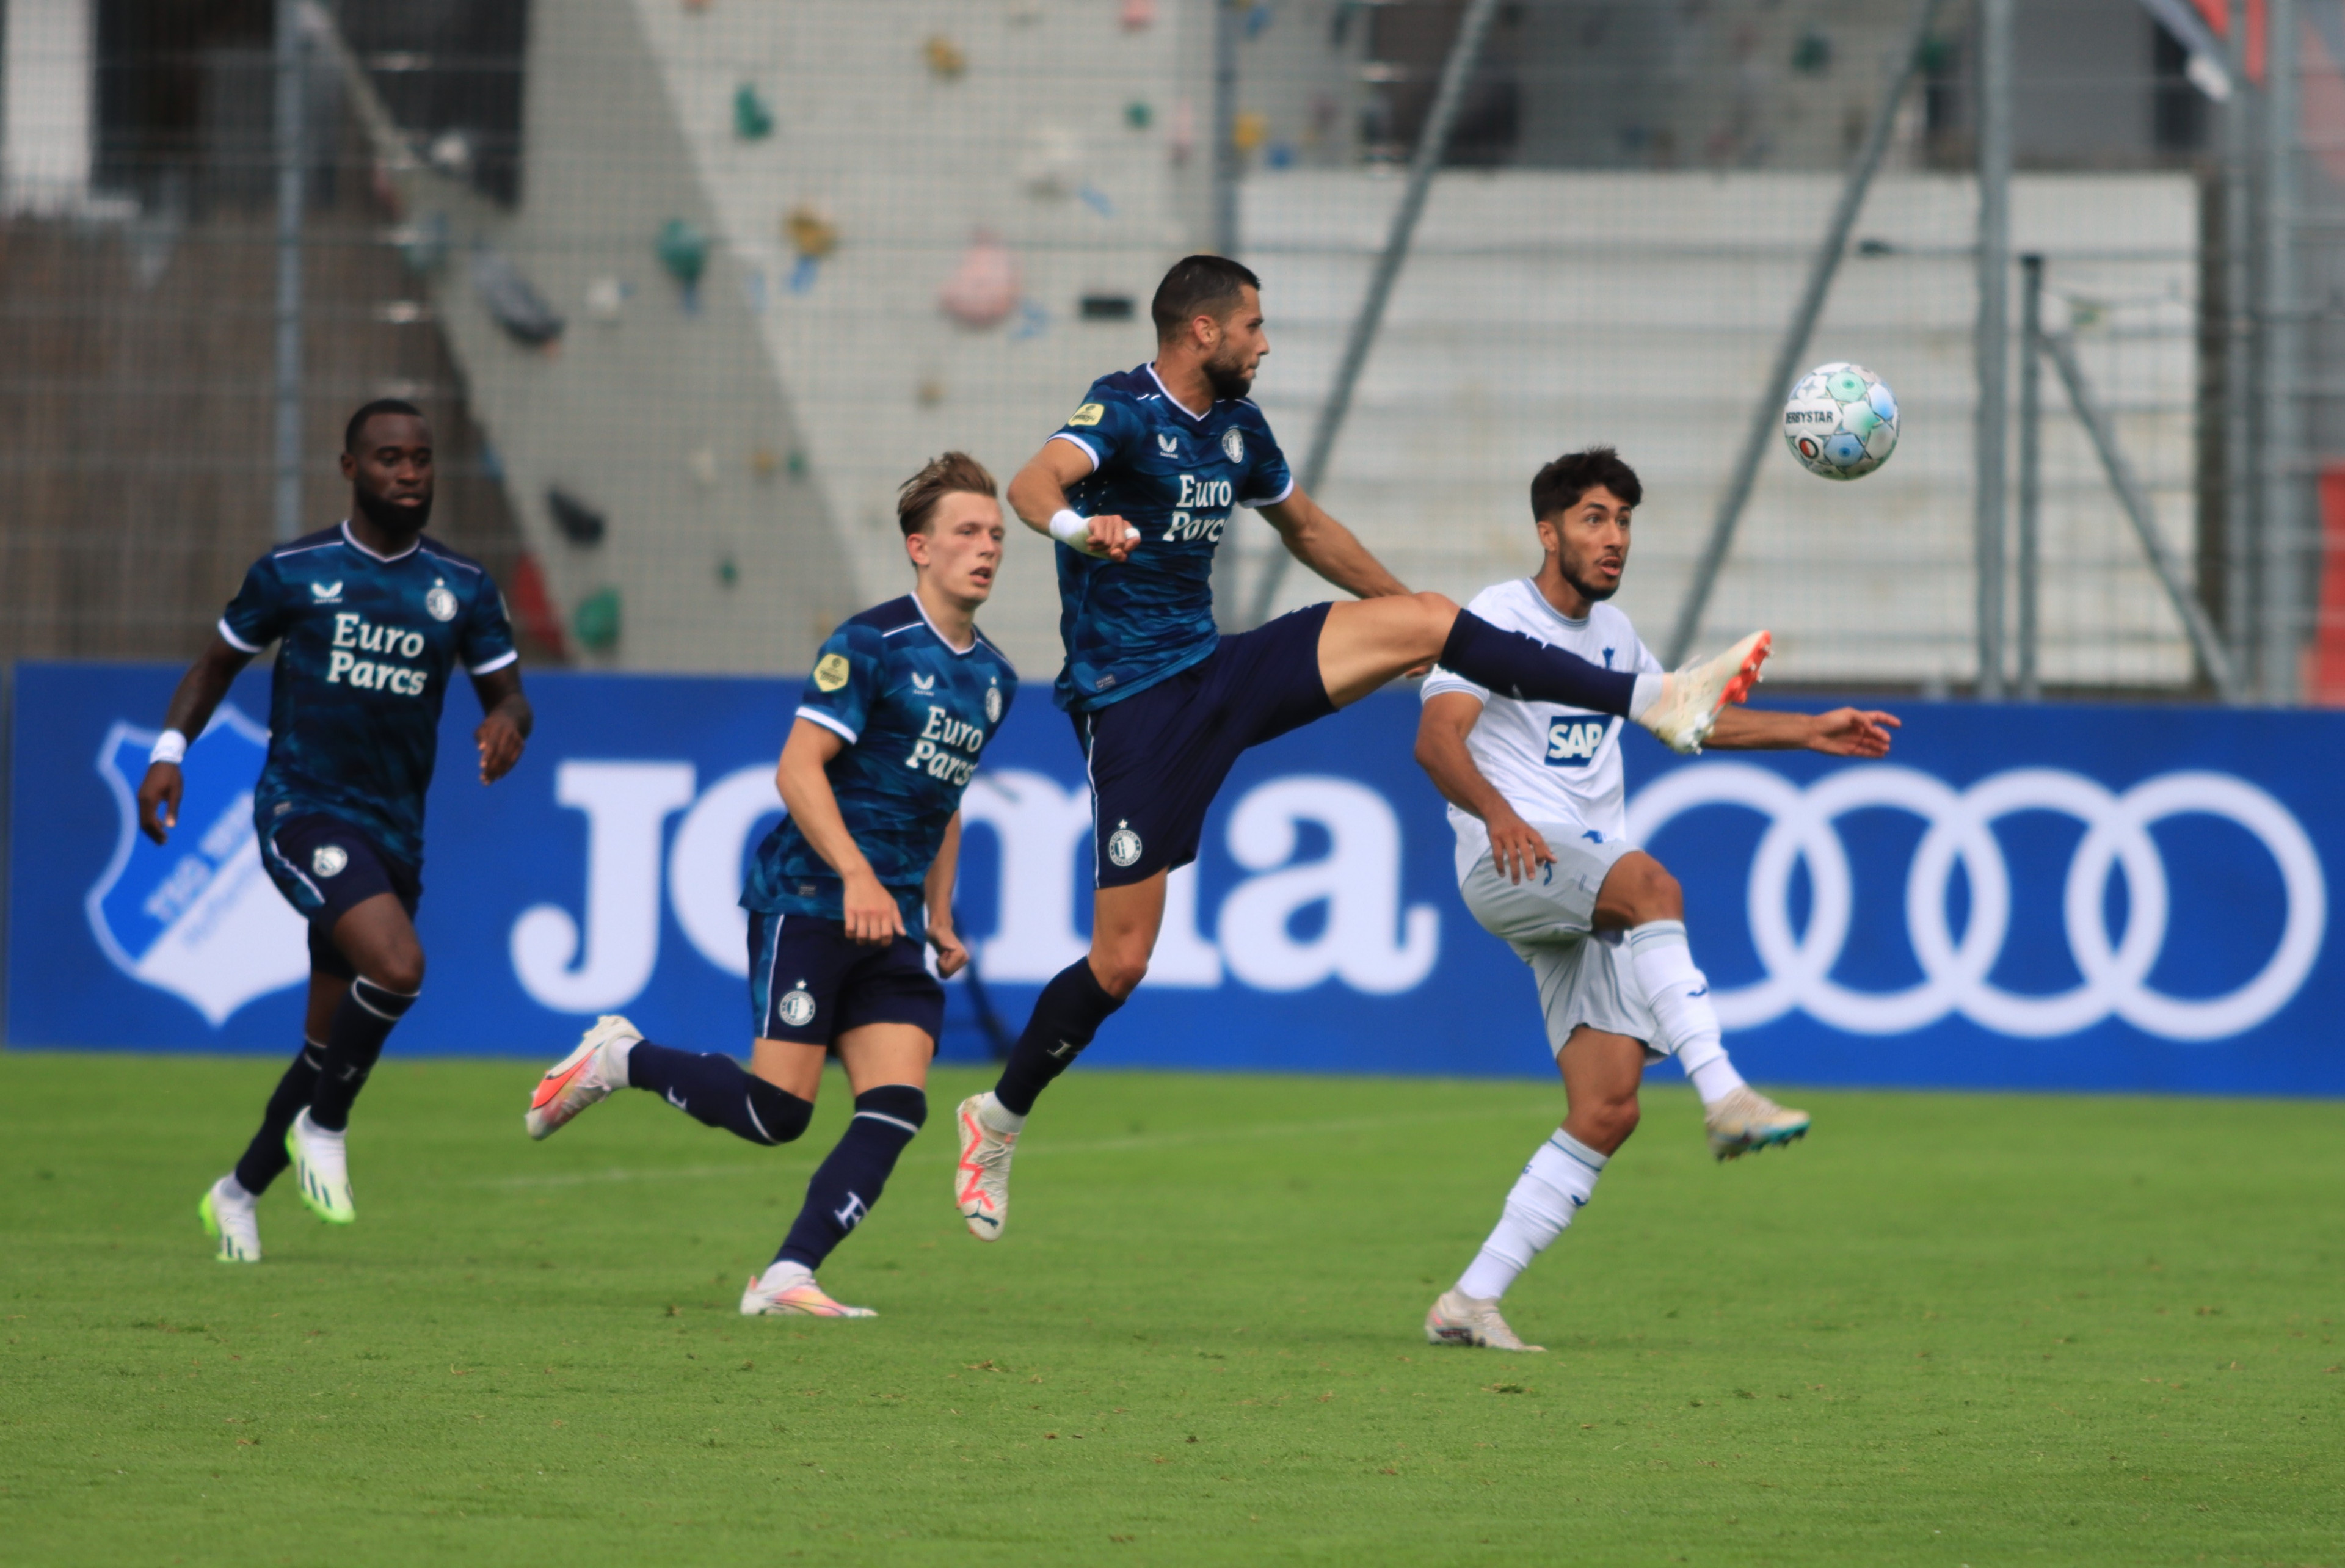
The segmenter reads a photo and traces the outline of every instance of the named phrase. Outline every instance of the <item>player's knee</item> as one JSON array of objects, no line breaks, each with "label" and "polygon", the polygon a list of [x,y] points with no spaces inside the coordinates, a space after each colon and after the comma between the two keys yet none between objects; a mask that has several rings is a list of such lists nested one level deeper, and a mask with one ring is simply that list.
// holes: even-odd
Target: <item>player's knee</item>
[{"label": "player's knee", "polygon": [[1458,612],[1458,606],[1446,595],[1427,591],[1410,595],[1417,613],[1420,639],[1436,652],[1446,644]]},{"label": "player's knee", "polygon": [[1683,918],[1683,898],[1680,885],[1656,859],[1640,852],[1617,861],[1607,876],[1599,892],[1598,914],[1600,927],[1629,927],[1654,921]]},{"label": "player's knee", "polygon": [[1594,1120],[1603,1140],[1598,1146],[1602,1152],[1609,1154],[1621,1146],[1637,1128],[1641,1118],[1640,1105],[1635,1098],[1623,1100],[1606,1102],[1595,1108]]},{"label": "player's knee", "polygon": [[1120,1001],[1129,998],[1148,972],[1148,956],[1145,951],[1108,949],[1095,950],[1091,956],[1091,966],[1101,988]]},{"label": "player's knee", "polygon": [[365,967],[364,976],[372,985],[387,991],[411,996],[421,990],[425,971],[424,955],[419,946],[396,949],[371,961]]}]

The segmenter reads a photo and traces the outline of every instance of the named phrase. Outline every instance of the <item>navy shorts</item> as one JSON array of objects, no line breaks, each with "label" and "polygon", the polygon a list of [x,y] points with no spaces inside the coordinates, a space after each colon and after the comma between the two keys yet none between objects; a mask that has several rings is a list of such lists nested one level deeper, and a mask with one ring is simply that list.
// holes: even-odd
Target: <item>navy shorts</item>
[{"label": "navy shorts", "polygon": [[903,936],[883,947],[849,941],[842,922],[812,916],[752,912],[748,935],[753,1028],[756,1037],[829,1046],[844,1032],[869,1024],[900,1023],[920,1027],[934,1042],[940,1031],[945,1004],[941,985],[927,967],[923,945]]},{"label": "navy shorts", "polygon": [[269,829],[263,841],[265,868],[280,892],[309,924],[309,944],[312,970],[352,980],[357,973],[332,938],[333,927],[349,909],[374,895],[387,892],[397,897],[411,920],[418,907],[422,889],[418,869],[386,854],[367,834],[345,821],[320,813],[281,819]]},{"label": "navy shorts", "polygon": [[1335,712],[1318,669],[1318,642],[1330,606],[1323,603],[1289,613],[1247,632],[1223,637],[1205,661],[1123,700],[1072,717],[1087,756],[1095,813],[1095,881],[1101,887],[1131,885],[1195,860],[1206,813],[1242,752]]}]

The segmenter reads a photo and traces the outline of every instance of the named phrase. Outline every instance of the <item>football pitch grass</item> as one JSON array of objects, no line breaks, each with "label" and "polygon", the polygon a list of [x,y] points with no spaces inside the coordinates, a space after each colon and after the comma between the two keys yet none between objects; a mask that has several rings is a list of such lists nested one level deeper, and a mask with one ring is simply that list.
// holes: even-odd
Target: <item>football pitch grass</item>
[{"label": "football pitch grass", "polygon": [[1804,1094],[1817,1128],[1804,1145],[1715,1167],[1687,1090],[1661,1087],[1589,1209],[1509,1297],[1510,1319],[1545,1356],[1429,1348],[1421,1314],[1467,1260],[1561,1099],[1547,1084],[1076,1072],[1054,1092],[1019,1157],[1010,1232],[992,1247],[968,1239],[948,1203],[951,1105],[980,1077],[949,1071],[887,1199],[822,1275],[834,1295],[879,1309],[874,1321],[740,1319],[741,1281],[769,1257],[848,1108],[835,1074],[807,1139],[765,1152],[625,1094],[537,1147],[520,1128],[534,1064],[387,1060],[360,1103],[350,1139],[360,1222],[334,1231],[309,1219],[284,1181],[263,1202],[264,1264],[219,1266],[196,1224],[196,1199],[239,1148],[278,1067],[259,1060],[1,1054],[0,1561],[15,1563],[2337,1563],[2345,1560],[2345,1234],[2333,1104],[1867,1093]]}]

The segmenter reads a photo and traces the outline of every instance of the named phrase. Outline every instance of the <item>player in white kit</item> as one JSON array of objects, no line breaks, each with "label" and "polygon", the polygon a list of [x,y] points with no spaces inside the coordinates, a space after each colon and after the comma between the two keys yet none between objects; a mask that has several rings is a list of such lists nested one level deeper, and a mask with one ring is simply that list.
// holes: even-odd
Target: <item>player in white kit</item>
[{"label": "player in white kit", "polygon": [[[1416,758],[1451,804],[1460,891],[1469,911],[1530,966],[1567,1093],[1568,1118],[1526,1165],[1490,1237],[1456,1286],[1437,1299],[1426,1320],[1430,1341],[1529,1351],[1499,1316],[1498,1300],[1536,1254],[1558,1236],[1589,1198],[1604,1166],[1639,1123],[1638,1091],[1647,1062],[1675,1055],[1701,1096],[1711,1147],[1721,1160],[1803,1136],[1810,1118],[1749,1088],[1729,1061],[1705,978],[1690,956],[1680,886],[1658,861],[1628,840],[1619,721],[1599,713],[1501,697],[1442,667],[1425,683]],[[1561,457],[1538,472],[1530,492],[1545,560],[1537,576],[1493,585],[1471,602],[1471,613],[1616,670],[1658,673],[1662,667],[1609,600],[1619,586],[1641,483],[1609,447]],[[1899,721],[1885,713],[1844,708],[1816,715],[1725,709],[1706,744],[1730,749],[1808,749],[1842,757],[1882,757]]]}]

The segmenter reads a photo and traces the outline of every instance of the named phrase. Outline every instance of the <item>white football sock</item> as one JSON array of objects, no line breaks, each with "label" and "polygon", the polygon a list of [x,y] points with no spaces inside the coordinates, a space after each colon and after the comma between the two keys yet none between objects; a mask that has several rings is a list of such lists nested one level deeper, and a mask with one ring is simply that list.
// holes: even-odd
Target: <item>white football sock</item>
[{"label": "white football sock", "polygon": [[1026,1115],[1011,1112],[1000,1103],[990,1089],[980,1097],[977,1115],[980,1123],[998,1136],[1010,1137],[1020,1132],[1028,1118]]},{"label": "white football sock", "polygon": [[1652,921],[1634,927],[1627,934],[1633,970],[1660,1026],[1660,1042],[1670,1053],[1680,1056],[1704,1039],[1721,1040],[1721,1029],[1709,997],[1708,979],[1693,963],[1682,920]]},{"label": "white football sock", "polygon": [[1676,1057],[1707,1108],[1745,1085],[1718,1037],[1713,1035],[1700,1038],[1679,1050]]},{"label": "white football sock", "polygon": [[1577,1209],[1588,1203],[1607,1158],[1559,1129],[1538,1148],[1508,1197],[1502,1217],[1456,1287],[1465,1296],[1493,1300],[1502,1296],[1532,1259],[1568,1227]]},{"label": "white football sock", "polygon": [[790,1289],[814,1280],[813,1271],[796,1260],[776,1259],[761,1275],[759,1288],[773,1291]]},{"label": "white football sock", "polygon": [[221,1199],[240,1204],[249,1204],[255,1201],[255,1195],[246,1190],[232,1171],[215,1184],[214,1190],[217,1197]]},{"label": "white football sock", "polygon": [[1633,721],[1658,702],[1663,694],[1667,675],[1660,673],[1641,673],[1636,677],[1629,706],[1629,716]]},{"label": "white football sock", "polygon": [[644,1043],[641,1037],[620,1041],[612,1054],[615,1058],[617,1072],[616,1079],[608,1086],[614,1089],[633,1087],[629,1074],[632,1051],[636,1045]]}]

